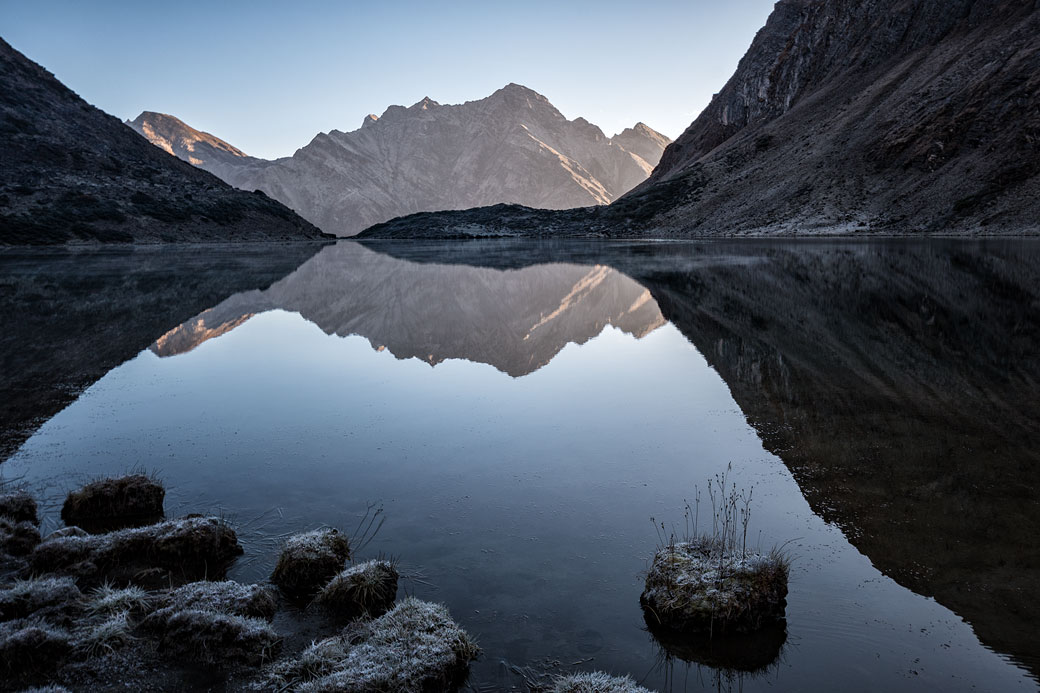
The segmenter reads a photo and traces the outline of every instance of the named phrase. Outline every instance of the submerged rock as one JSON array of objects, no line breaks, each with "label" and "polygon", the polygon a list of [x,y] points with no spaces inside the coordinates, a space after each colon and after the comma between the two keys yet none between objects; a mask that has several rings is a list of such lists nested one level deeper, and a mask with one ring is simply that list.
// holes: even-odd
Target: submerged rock
[{"label": "submerged rock", "polygon": [[629,677],[615,677],[599,671],[588,673],[579,673],[556,678],[549,693],[651,693],[648,689],[639,686]]},{"label": "submerged rock", "polygon": [[343,618],[374,617],[382,615],[392,607],[396,596],[399,574],[391,562],[384,560],[372,560],[346,568],[336,576],[320,591],[315,602],[331,613]]},{"label": "submerged rock", "polygon": [[405,693],[438,690],[449,690],[464,679],[469,663],[479,655],[479,648],[468,634],[452,620],[445,606],[408,598],[380,618],[366,622],[356,622],[341,635],[315,643],[296,658],[276,665],[272,673],[273,682],[279,689],[313,693],[362,693],[375,690]]},{"label": "submerged rock", "polygon": [[29,522],[35,525],[39,524],[37,513],[37,504],[31,495],[22,490],[0,494],[0,517],[7,517],[16,523]]},{"label": "submerged rock", "polygon": [[42,542],[29,556],[30,568],[37,572],[49,572],[72,576],[86,584],[97,584],[106,581],[121,585],[132,584],[157,587],[223,575],[232,560],[243,552],[234,531],[219,518],[194,516],[134,529],[126,529],[102,535],[59,537]]},{"label": "submerged rock", "polygon": [[782,619],[785,612],[789,566],[787,560],[776,552],[766,555],[729,549],[710,539],[674,543],[661,549],[653,559],[640,600],[649,622],[672,630],[686,632],[747,632]]},{"label": "submerged rock", "polygon": [[160,484],[144,475],[138,474],[121,477],[101,479],[68,494],[61,512],[62,519],[68,526],[77,526],[92,532],[102,532],[150,524],[162,518],[165,490]]},{"label": "submerged rock", "polygon": [[323,528],[295,535],[289,538],[279,557],[271,579],[280,588],[289,596],[295,599],[311,598],[342,569],[345,562],[351,557],[348,539],[333,528]]}]

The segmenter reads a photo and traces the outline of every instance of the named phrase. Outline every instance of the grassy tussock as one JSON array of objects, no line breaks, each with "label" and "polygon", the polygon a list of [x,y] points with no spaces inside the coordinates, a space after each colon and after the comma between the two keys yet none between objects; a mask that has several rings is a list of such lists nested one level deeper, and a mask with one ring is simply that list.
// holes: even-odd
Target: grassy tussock
[{"label": "grassy tussock", "polygon": [[651,693],[648,689],[639,686],[629,677],[614,677],[602,672],[592,672],[590,673],[580,673],[559,677],[554,680],[550,693]]},{"label": "grassy tussock", "polygon": [[272,682],[279,688],[307,693],[387,691],[402,692],[449,689],[463,680],[470,662],[478,656],[479,648],[470,636],[452,620],[445,606],[408,598],[380,618],[367,622],[356,622],[339,637],[327,639],[313,645],[299,657],[276,666],[272,673]]},{"label": "grassy tussock", "polygon": [[316,598],[316,603],[327,611],[343,618],[368,618],[380,616],[388,611],[393,605],[396,596],[399,574],[396,568],[389,560],[372,560],[346,568],[332,579],[321,591]]},{"label": "grassy tussock", "polygon": [[329,528],[322,528],[290,537],[283,548],[271,578],[273,582],[289,596],[295,599],[311,598],[338,573],[342,570],[345,563],[350,557],[350,547],[347,538],[335,529]]}]

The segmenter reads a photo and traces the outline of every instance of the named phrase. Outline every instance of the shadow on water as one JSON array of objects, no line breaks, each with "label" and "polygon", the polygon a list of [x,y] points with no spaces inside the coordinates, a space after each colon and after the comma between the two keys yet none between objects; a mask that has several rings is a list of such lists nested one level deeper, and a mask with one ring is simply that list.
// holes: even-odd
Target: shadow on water
[{"label": "shadow on water", "polygon": [[766,448],[784,460],[816,514],[833,523],[883,572],[921,595],[932,596],[970,622],[983,642],[1040,673],[1035,638],[1040,612],[1040,396],[1040,244],[1026,240],[990,242],[897,240],[866,242],[814,241],[747,241],[637,244],[552,243],[523,245],[477,241],[440,249],[432,244],[370,243],[372,249],[414,262],[451,262],[503,268],[551,261],[604,262],[648,288],[666,319],[675,324],[720,374]]},{"label": "shadow on water", "polygon": [[0,259],[0,367],[0,462],[8,458],[42,423],[76,399],[81,392],[113,368],[135,356],[161,333],[234,293],[265,286],[285,275],[319,250],[321,245],[312,244],[238,244],[225,246],[108,248],[75,250],[5,249]]}]

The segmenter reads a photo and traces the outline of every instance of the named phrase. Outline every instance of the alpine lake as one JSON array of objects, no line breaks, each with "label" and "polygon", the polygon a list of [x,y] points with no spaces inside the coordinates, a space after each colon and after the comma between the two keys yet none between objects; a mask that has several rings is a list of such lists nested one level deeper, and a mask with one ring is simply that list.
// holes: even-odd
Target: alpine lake
[{"label": "alpine lake", "polygon": [[[308,245],[5,251],[0,257],[2,482],[27,487],[41,503],[44,534],[61,526],[59,510],[67,492],[94,479],[144,469],[164,482],[167,518],[202,512],[228,518],[246,551],[228,575],[242,583],[267,580],[285,536],[325,525],[356,536],[358,558],[394,557],[403,576],[399,593],[445,604],[484,651],[469,671],[468,691],[520,690],[553,674],[602,669],[658,691],[1036,691],[1040,656],[1040,242],[1025,240],[818,240],[660,242],[495,240]],[[660,640],[649,630],[639,600],[649,562],[664,540],[712,522],[707,486],[720,475],[753,494],[747,542],[765,551],[778,546],[792,559],[785,623],[751,641]]]}]

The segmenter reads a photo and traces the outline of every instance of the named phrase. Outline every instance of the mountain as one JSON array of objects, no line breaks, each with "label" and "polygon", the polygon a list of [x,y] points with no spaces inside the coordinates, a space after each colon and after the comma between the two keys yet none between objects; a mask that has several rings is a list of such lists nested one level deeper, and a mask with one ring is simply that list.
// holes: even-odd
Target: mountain
[{"label": "mountain", "polygon": [[568,120],[543,96],[521,85],[510,84],[484,99],[456,105],[442,105],[426,97],[410,107],[391,106],[380,116],[368,115],[356,131],[321,133],[291,157],[270,161],[254,159],[213,136],[195,130],[171,116],[146,112],[128,124],[155,144],[241,188],[263,190],[327,232],[345,236],[391,218],[416,212],[467,208],[498,203],[515,203],[552,210],[608,203],[647,179],[670,140],[641,123],[611,139],[584,118]]},{"label": "mountain", "polygon": [[666,151],[650,179],[608,207],[550,214],[515,208],[486,209],[402,219],[372,231],[368,236],[545,234],[673,237],[747,233],[1040,233],[1040,2],[1026,0],[780,0],[728,82],[695,121]]},{"label": "mountain", "polygon": [[665,321],[648,291],[630,278],[606,265],[549,263],[506,271],[450,264],[430,264],[405,261],[371,251],[358,243],[342,243],[326,248],[269,289],[238,293],[160,336],[150,348],[162,358],[187,352],[205,341],[231,331],[257,313],[277,309],[296,312],[328,334],[365,336],[375,350],[387,350],[399,359],[417,358],[434,365],[451,358],[486,363],[515,378],[527,375],[549,363],[568,343],[583,344],[601,333],[608,324],[639,339],[663,325]]},{"label": "mountain", "polygon": [[205,242],[320,239],[324,234],[284,206],[264,195],[237,191],[213,176],[151,147],[117,119],[86,103],[49,73],[0,39],[0,194],[0,244],[43,244],[73,242],[158,242],[181,241]]}]

